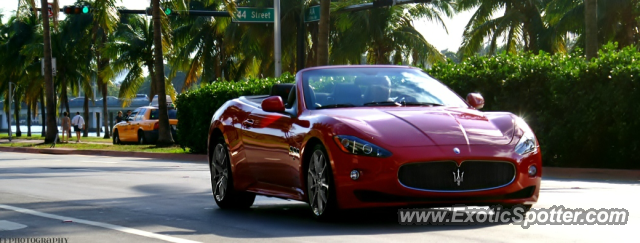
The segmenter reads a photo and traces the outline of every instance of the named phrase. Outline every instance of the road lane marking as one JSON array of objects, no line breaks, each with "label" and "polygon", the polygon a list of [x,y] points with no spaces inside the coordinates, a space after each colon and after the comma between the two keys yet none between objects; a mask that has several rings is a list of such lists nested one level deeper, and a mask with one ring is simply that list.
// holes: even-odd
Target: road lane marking
[{"label": "road lane marking", "polygon": [[0,204],[0,208],[13,211],[36,216],[53,219],[64,221],[72,221],[72,222],[104,228],[141,236],[151,238],[157,239],[169,242],[182,243],[198,243],[200,242],[169,236],[163,235],[127,227],[105,223],[93,221],[86,220],[58,215],[46,213],[41,212],[29,209],[21,208],[8,205]]},{"label": "road lane marking", "polygon": [[6,231],[22,229],[28,227],[25,225],[21,224],[10,221],[4,220],[0,220],[0,231]]}]

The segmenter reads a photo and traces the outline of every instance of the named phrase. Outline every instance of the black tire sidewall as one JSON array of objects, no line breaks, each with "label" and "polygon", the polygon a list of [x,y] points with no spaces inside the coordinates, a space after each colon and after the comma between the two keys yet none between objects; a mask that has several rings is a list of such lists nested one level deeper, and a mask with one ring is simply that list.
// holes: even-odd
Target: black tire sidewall
[{"label": "black tire sidewall", "polygon": [[[221,141],[217,141],[213,148],[213,152],[211,154],[211,158],[209,162],[211,177],[212,196],[214,197],[214,200],[219,207],[225,209],[225,208],[234,209],[245,209],[250,207],[253,203],[255,199],[255,194],[247,192],[241,191],[235,191],[234,186],[233,173],[230,164],[230,156],[228,148],[225,142],[222,139]],[[223,151],[227,154],[226,158],[224,162],[227,169],[228,173],[227,183],[223,200],[219,201],[215,196],[215,186],[216,182],[213,181],[214,176],[211,171],[215,158],[216,147],[220,144],[223,146]]]},{"label": "black tire sidewall", "polygon": [[[323,153],[327,167],[325,170],[328,170],[326,174],[327,176],[327,181],[329,184],[329,189],[327,194],[328,200],[324,210],[321,215],[316,215],[313,211],[312,207],[309,203],[310,212],[316,219],[321,220],[330,220],[334,219],[337,214],[338,209],[337,202],[334,179],[333,174],[333,170],[331,165],[331,161],[326,150],[324,146],[320,144],[313,146],[312,155],[319,150]],[[310,196],[309,189],[308,180],[309,172],[308,174],[309,167],[311,163],[312,156],[310,156],[308,161],[307,161],[305,182],[307,189],[307,199],[310,203]]]}]

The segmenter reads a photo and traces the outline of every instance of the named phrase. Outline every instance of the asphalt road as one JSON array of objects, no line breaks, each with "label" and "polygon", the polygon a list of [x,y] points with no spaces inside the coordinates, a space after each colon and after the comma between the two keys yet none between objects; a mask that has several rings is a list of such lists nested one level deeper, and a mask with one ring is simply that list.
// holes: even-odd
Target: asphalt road
[{"label": "asphalt road", "polygon": [[544,179],[539,202],[534,208],[547,208],[557,204],[569,208],[624,208],[630,211],[628,225],[534,225],[527,229],[511,224],[499,224],[464,226],[436,226],[432,225],[410,226],[399,225],[396,211],[388,210],[344,211],[344,220],[337,222],[317,222],[309,215],[307,204],[259,196],[252,209],[247,211],[225,211],[218,209],[211,195],[208,167],[205,163],[196,163],[129,158],[70,155],[53,155],[0,152],[0,238],[64,238],[69,242],[321,242],[559,242],[636,242],[640,223],[640,183]]}]

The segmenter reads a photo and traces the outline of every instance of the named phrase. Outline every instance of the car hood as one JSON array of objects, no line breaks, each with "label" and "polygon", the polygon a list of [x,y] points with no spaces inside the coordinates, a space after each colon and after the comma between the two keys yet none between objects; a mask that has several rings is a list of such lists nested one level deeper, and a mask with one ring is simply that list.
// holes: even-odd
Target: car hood
[{"label": "car hood", "polygon": [[505,145],[510,143],[515,133],[514,115],[502,112],[482,112],[475,110],[463,108],[433,107],[399,107],[395,108],[373,108],[326,109],[321,111],[350,127],[365,134],[363,138],[374,143],[392,146],[404,147],[438,145]]}]

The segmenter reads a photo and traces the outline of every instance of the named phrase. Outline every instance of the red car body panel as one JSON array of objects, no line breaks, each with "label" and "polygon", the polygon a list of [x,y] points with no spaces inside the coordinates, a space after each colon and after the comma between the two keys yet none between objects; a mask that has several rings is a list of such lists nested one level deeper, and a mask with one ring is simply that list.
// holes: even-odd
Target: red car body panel
[{"label": "red car body panel", "polygon": [[[516,115],[504,112],[481,112],[470,106],[466,108],[436,107],[362,107],[306,110],[303,92],[302,73],[311,70],[352,66],[331,66],[305,69],[296,74],[296,89],[298,100],[295,115],[263,111],[259,104],[244,97],[228,101],[214,114],[209,131],[210,141],[216,136],[222,136],[228,145],[235,189],[254,192],[258,194],[303,201],[307,201],[305,158],[311,153],[312,144],[323,144],[330,159],[339,208],[353,208],[418,205],[450,205],[455,204],[478,205],[511,204],[532,204],[537,201],[540,187],[542,168],[540,149],[522,156],[514,152],[514,147],[524,132],[515,123]],[[454,192],[430,191],[411,188],[404,185],[398,179],[399,168],[405,164],[441,161],[455,161],[458,165],[467,160],[482,161],[501,161],[511,163],[516,167],[516,174],[512,182],[502,187],[485,190]],[[343,152],[332,138],[336,135],[347,135],[359,137],[390,151],[393,155],[386,158],[359,156]],[[352,180],[349,173],[353,170],[361,171],[359,180]],[[536,165],[538,171],[535,176],[530,176],[527,169],[531,165]],[[365,67],[410,68],[395,66],[363,66]],[[459,148],[459,154],[454,153],[454,148]]]}]

